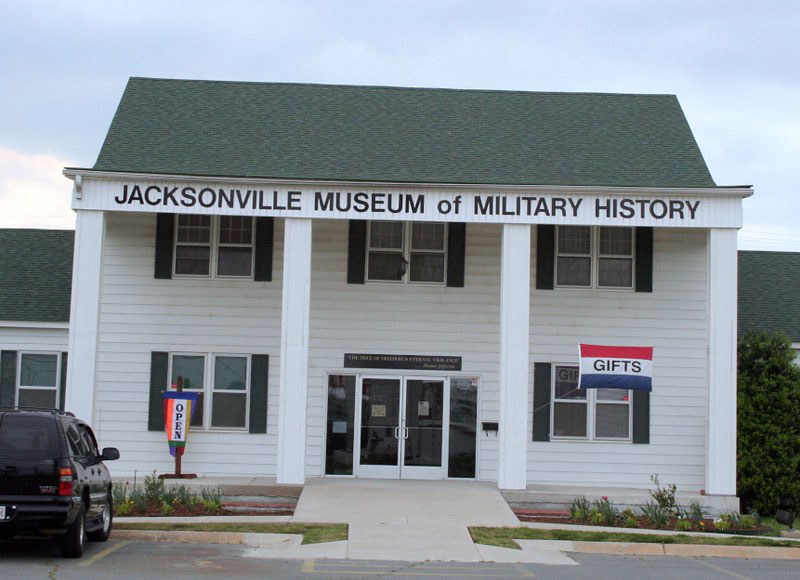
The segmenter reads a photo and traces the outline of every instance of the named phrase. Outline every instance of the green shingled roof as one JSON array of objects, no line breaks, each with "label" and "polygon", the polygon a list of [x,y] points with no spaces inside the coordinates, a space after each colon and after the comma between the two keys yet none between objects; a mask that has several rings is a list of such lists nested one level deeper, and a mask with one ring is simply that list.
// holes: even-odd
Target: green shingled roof
[{"label": "green shingled roof", "polygon": [[72,230],[0,229],[0,320],[8,321],[55,322],[69,322],[74,235]]},{"label": "green shingled roof", "polygon": [[711,187],[715,186],[675,95],[645,95],[495,91],[269,83],[223,82],[130,78],[94,168],[107,171],[250,177],[408,182],[657,187]]},{"label": "green shingled roof", "polygon": [[794,342],[800,342],[800,253],[790,252],[740,251],[738,257],[738,326],[740,335],[752,330],[782,331]]}]

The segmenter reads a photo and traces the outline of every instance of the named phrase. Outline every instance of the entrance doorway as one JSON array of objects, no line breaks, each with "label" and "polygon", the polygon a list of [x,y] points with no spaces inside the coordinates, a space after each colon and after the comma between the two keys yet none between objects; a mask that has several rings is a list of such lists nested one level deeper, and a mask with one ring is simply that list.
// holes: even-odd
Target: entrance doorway
[{"label": "entrance doorway", "polygon": [[446,477],[443,460],[445,392],[444,379],[378,377],[363,377],[361,381],[361,399],[358,475],[364,477],[430,479],[442,479]]},{"label": "entrance doorway", "polygon": [[326,475],[353,475],[366,478],[411,479],[474,478],[477,441],[477,378],[362,375],[328,375],[327,439],[326,444]]}]

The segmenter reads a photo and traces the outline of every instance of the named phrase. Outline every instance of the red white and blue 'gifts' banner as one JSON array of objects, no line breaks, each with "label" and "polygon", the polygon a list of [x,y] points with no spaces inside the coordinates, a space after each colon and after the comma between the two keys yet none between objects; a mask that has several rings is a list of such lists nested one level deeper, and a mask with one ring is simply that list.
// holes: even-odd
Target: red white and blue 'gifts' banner
[{"label": "red white and blue 'gifts' banner", "polygon": [[174,457],[178,455],[182,456],[184,452],[191,420],[199,393],[167,391],[163,393],[165,408],[165,427],[167,434],[170,454]]},{"label": "red white and blue 'gifts' banner", "polygon": [[608,346],[579,344],[580,362],[579,388],[607,388],[630,389],[652,391],[652,369],[653,347],[638,347]]}]

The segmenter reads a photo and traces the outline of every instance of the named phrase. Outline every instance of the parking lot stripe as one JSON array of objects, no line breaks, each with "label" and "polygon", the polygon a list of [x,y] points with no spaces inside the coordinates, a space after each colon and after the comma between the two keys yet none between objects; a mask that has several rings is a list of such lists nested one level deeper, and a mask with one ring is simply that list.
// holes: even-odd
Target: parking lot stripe
[{"label": "parking lot stripe", "polygon": [[124,540],[110,546],[104,550],[96,554],[90,558],[81,562],[78,566],[84,567],[89,566],[112,553],[117,550],[130,543],[132,543],[128,540]]}]

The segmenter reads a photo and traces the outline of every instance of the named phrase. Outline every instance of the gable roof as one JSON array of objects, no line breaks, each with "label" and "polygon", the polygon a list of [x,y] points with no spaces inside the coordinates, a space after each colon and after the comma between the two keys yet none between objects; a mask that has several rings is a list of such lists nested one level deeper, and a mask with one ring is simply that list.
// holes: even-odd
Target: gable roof
[{"label": "gable roof", "polygon": [[154,79],[130,78],[94,168],[103,171],[238,177],[429,183],[660,187],[715,187],[713,181],[675,95],[530,92]]},{"label": "gable roof", "polygon": [[74,236],[74,231],[70,230],[0,229],[0,317],[1,321],[69,322]]},{"label": "gable roof", "polygon": [[752,330],[782,331],[794,342],[800,342],[800,252],[739,251],[738,256],[738,327],[740,335]]}]

